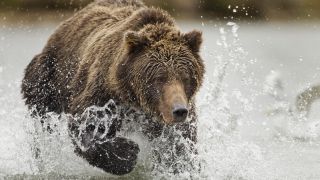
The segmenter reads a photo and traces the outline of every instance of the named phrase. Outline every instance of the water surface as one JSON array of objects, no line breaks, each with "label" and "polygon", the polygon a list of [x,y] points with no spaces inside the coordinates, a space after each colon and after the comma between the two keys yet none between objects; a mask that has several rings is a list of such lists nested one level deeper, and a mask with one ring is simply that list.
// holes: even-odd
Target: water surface
[{"label": "water surface", "polygon": [[[203,30],[204,42],[202,53],[206,66],[206,81],[197,98],[197,103],[199,115],[199,158],[203,164],[203,168],[200,174],[194,175],[199,179],[320,179],[319,116],[319,102],[312,106],[310,116],[305,119],[299,119],[294,104],[296,95],[308,87],[320,83],[319,77],[320,69],[320,54],[317,49],[320,45],[320,23],[299,23],[285,24],[279,23],[269,24],[259,23],[251,24],[245,23],[236,25],[232,23],[216,22],[201,23],[179,22],[180,27],[185,31],[197,28]],[[55,29],[57,23],[43,23],[35,25],[3,25],[0,29],[0,160],[0,177],[7,177],[17,179],[25,178],[72,179],[85,179],[89,178],[100,179],[114,177],[88,165],[85,161],[73,154],[71,144],[66,133],[59,134],[59,138],[45,137],[43,144],[47,158],[40,171],[39,164],[32,156],[31,149],[34,130],[34,122],[29,116],[20,94],[20,85],[24,69],[34,55],[40,52],[49,36]],[[150,178],[141,164],[134,172],[124,177],[129,179]],[[277,91],[278,99],[270,95],[270,91]],[[61,132],[66,132],[66,126],[61,122]],[[280,110],[279,114],[269,115],[275,109]],[[293,113],[288,113],[287,109],[291,109]],[[275,105],[281,105],[282,109]],[[151,177],[155,179],[160,177]]]}]

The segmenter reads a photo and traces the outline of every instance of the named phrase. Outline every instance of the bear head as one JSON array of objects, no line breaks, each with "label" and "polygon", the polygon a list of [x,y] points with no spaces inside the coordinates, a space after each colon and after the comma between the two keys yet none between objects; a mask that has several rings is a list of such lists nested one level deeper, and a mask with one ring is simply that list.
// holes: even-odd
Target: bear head
[{"label": "bear head", "polygon": [[195,94],[198,90],[202,83],[204,72],[204,65],[199,53],[200,46],[202,42],[202,36],[201,32],[195,30],[188,33],[183,34],[175,27],[164,23],[147,25],[138,31],[132,31],[126,32],[124,36],[125,52],[124,58],[120,66],[117,71],[117,78],[123,89],[120,91],[125,91],[129,98],[133,101],[144,111],[152,114],[160,118],[167,124],[172,124],[176,122],[181,122],[185,121],[193,104]]}]

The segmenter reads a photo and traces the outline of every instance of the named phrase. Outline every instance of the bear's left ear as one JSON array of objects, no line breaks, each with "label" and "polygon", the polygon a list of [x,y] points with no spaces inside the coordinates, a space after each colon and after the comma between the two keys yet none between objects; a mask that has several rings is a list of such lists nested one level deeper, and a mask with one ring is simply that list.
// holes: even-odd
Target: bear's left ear
[{"label": "bear's left ear", "polygon": [[124,37],[125,41],[126,45],[127,45],[130,52],[139,50],[140,49],[141,49],[148,44],[148,40],[147,37],[143,36],[142,36],[136,32],[130,31],[126,33],[125,34],[125,39]]},{"label": "bear's left ear", "polygon": [[183,35],[183,37],[189,47],[193,52],[198,53],[200,49],[200,47],[202,43],[202,32],[195,30],[192,31]]}]

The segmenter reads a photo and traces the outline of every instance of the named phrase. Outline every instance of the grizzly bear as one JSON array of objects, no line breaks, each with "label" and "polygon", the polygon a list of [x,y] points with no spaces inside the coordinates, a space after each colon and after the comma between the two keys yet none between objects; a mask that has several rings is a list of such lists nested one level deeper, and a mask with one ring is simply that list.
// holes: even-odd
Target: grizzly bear
[{"label": "grizzly bear", "polygon": [[[174,21],[165,11],[155,8],[146,7],[143,3],[137,0],[98,0],[93,2],[60,25],[48,41],[42,52],[34,57],[31,63],[27,66],[22,84],[22,92],[29,109],[35,109],[45,122],[45,117],[48,112],[69,114],[73,117],[69,119],[69,131],[75,147],[75,153],[87,160],[89,164],[102,169],[106,172],[118,175],[126,174],[132,171],[137,161],[137,156],[140,150],[138,145],[130,139],[117,135],[121,128],[124,116],[117,106],[126,111],[131,108],[137,109],[134,113],[143,113],[145,122],[143,130],[150,140],[159,137],[164,126],[175,126],[182,132],[182,136],[192,142],[196,142],[196,128],[195,95],[202,83],[204,72],[204,65],[199,53],[199,49],[202,42],[201,32],[195,30],[188,33],[181,33]],[[111,117],[103,124],[88,120],[94,118],[101,118],[102,115]],[[107,108],[104,112],[91,112],[93,106]],[[80,128],[80,124],[85,124],[85,128]],[[90,114],[87,116],[82,116],[85,112]],[[118,112],[119,116],[110,116]],[[177,151],[181,151],[182,147],[177,147]],[[109,103],[111,99],[113,103]]]}]

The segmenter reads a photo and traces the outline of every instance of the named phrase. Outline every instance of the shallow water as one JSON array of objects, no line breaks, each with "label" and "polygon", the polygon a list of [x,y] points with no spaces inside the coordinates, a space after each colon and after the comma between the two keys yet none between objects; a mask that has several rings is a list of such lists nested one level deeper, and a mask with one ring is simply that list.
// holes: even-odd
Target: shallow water
[{"label": "shallow water", "polygon": [[[198,158],[202,165],[200,173],[193,174],[194,179],[320,179],[320,128],[318,127],[320,114],[317,102],[312,108],[309,117],[304,119],[295,111],[294,102],[297,94],[309,86],[319,83],[320,65],[319,61],[320,55],[316,49],[320,44],[320,23],[266,24],[241,24],[208,22],[203,24],[199,23],[179,22],[180,27],[186,31],[195,28],[203,30],[204,44],[202,52],[206,67],[206,81],[197,98],[197,103],[199,115],[199,139],[198,146],[199,154]],[[31,151],[34,139],[35,125],[34,121],[29,117],[20,95],[20,83],[24,69],[34,55],[40,52],[48,37],[54,30],[56,23],[32,25],[3,25],[0,29],[0,161],[0,176],[15,179],[27,178],[32,179],[89,179],[116,178],[88,165],[84,160],[74,155],[70,140],[67,134],[66,126],[62,121],[59,125],[59,133],[55,135],[42,134],[40,143],[46,160],[40,162],[34,159]],[[187,175],[176,176],[168,174],[152,176],[144,166],[146,162],[141,154],[139,165],[134,172],[120,179],[158,179],[165,177],[172,179],[191,177]],[[277,92],[275,97],[271,92]],[[276,111],[280,113],[269,114]]]}]

